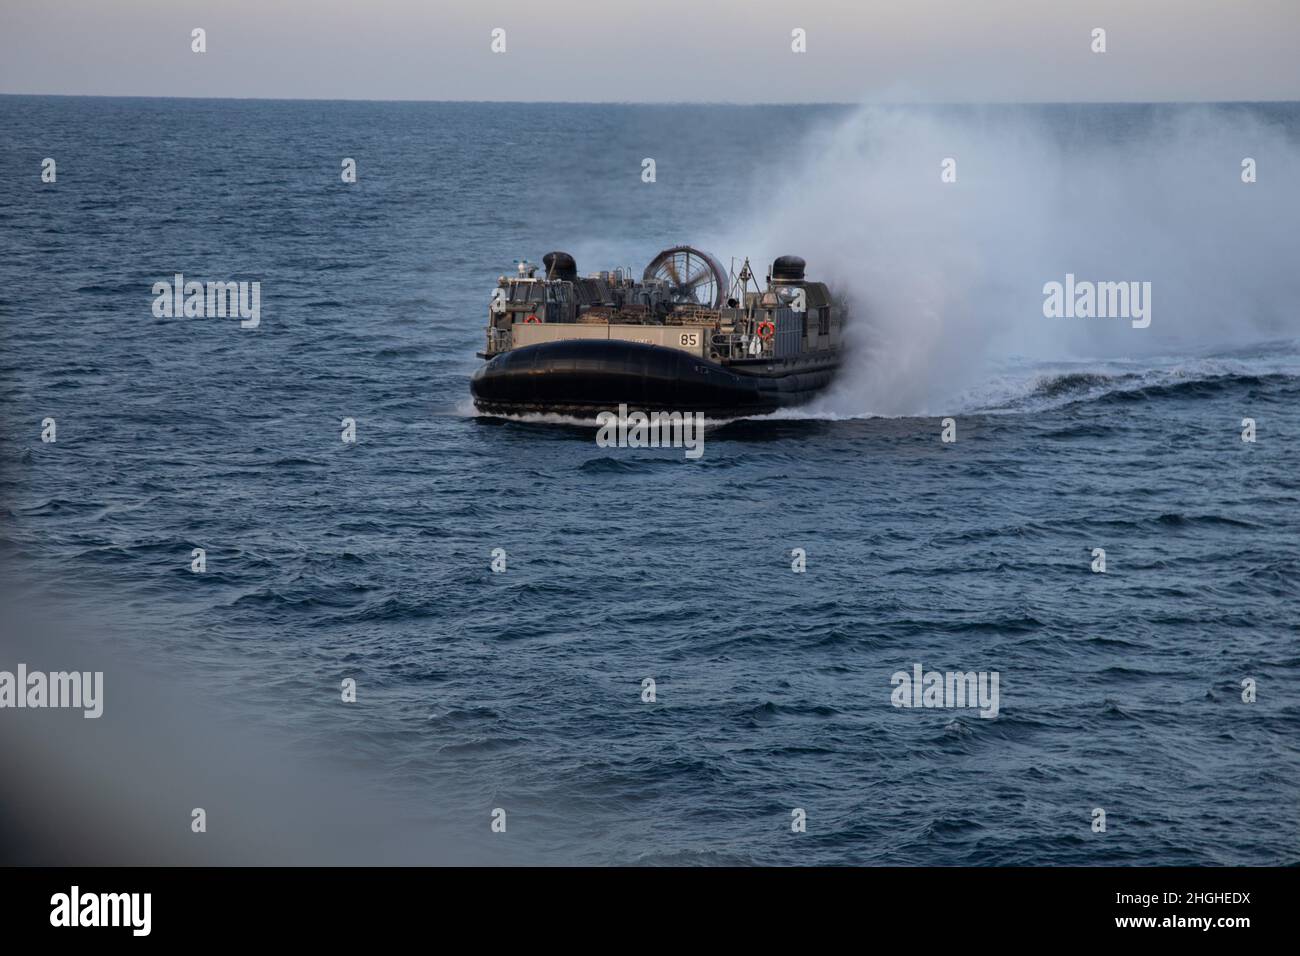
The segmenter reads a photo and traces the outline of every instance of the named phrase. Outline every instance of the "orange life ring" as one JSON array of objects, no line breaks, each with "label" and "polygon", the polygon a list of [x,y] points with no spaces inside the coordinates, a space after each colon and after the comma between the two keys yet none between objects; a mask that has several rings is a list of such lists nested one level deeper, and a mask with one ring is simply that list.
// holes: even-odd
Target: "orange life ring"
[{"label": "orange life ring", "polygon": [[527,324],[536,324],[541,322],[538,316],[534,314],[530,314],[526,317],[525,322]]},{"label": "orange life ring", "polygon": [[776,327],[773,322],[765,320],[757,325],[757,332],[760,338],[765,341],[770,340],[775,335]]}]

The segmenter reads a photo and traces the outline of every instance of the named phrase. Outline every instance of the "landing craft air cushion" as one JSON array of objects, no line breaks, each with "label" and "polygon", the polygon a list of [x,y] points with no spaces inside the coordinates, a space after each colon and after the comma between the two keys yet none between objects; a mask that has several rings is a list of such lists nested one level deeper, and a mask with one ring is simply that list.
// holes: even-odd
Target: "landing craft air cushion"
[{"label": "landing craft air cushion", "polygon": [[500,276],[490,304],[486,348],[478,356],[487,360],[470,381],[475,407],[486,414],[511,415],[541,412],[587,417],[623,404],[642,411],[697,411],[724,418],[765,413],[808,401],[831,383],[841,363],[845,307],[822,282],[806,281],[804,259],[783,255],[774,261],[762,288],[747,261],[733,277],[712,256],[686,245],[663,250],[651,262],[638,282],[625,268],[578,277],[575,259],[563,251],[545,254],[541,278],[535,265],[520,261],[515,277]]}]

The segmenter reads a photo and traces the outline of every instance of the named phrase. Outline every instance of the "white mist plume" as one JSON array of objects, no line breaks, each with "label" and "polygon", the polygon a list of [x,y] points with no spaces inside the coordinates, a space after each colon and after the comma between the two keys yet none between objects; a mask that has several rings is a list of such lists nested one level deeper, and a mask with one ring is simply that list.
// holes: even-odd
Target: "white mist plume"
[{"label": "white mist plume", "polygon": [[[836,387],[809,410],[819,416],[946,414],[959,394],[982,383],[993,366],[1013,356],[1055,361],[1165,355],[1293,337],[1300,326],[1300,270],[1296,265],[1296,231],[1300,216],[1300,150],[1295,130],[1263,119],[1265,114],[1240,107],[1183,107],[1043,107],[967,109],[865,108],[823,135],[811,136],[803,164],[776,177],[764,170],[764,198],[744,226],[714,240],[713,248],[748,249],[757,272],[783,252],[806,257],[809,277],[830,281],[853,299],[855,353]],[[1081,280],[1152,282],[1152,324],[1135,330],[1126,319],[1044,318],[1042,286],[1069,273]],[[1242,183],[1241,162],[1246,156],[1257,160],[1259,182]],[[949,156],[957,161],[957,182],[940,182],[940,163]]]}]

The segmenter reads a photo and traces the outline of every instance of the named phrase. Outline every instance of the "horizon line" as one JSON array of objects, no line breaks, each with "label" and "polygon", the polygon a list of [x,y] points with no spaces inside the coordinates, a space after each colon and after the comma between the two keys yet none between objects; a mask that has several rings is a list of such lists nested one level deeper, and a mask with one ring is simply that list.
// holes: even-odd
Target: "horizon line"
[{"label": "horizon line", "polygon": [[1099,100],[912,100],[818,101],[644,100],[540,100],[335,97],[231,96],[129,94],[6,92],[0,92],[1,97],[125,99],[260,102],[345,103],[406,103],[488,105],[656,106],[796,107],[800,106],[837,107],[888,106],[1049,106],[1086,105],[1233,105],[1298,104],[1300,99],[1228,99],[1188,100],[1167,99]]}]

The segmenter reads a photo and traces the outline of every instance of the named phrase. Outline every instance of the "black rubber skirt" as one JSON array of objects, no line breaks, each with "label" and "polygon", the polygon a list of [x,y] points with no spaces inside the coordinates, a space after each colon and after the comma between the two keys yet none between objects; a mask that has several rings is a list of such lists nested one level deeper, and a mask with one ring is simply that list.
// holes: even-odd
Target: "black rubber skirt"
[{"label": "black rubber skirt", "polygon": [[497,355],[476,372],[470,384],[476,408],[491,415],[547,412],[585,417],[626,404],[630,411],[699,411],[718,417],[760,414],[808,400],[828,385],[836,370],[832,367],[773,376],[739,374],[718,364],[672,348],[618,340],[596,339],[569,339],[523,347]]}]

